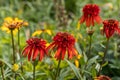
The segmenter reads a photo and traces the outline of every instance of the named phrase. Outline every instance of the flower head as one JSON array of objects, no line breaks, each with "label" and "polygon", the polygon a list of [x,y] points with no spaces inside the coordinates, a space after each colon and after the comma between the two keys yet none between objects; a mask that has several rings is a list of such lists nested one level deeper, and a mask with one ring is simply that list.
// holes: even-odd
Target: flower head
[{"label": "flower head", "polygon": [[119,22],[116,20],[111,19],[107,20],[104,20],[103,23],[104,27],[103,25],[103,33],[107,35],[105,36],[109,39],[115,32],[120,32],[119,26]]},{"label": "flower head", "polygon": [[19,69],[19,65],[17,64],[15,64],[12,66],[12,70],[15,72]]},{"label": "flower head", "polygon": [[92,25],[93,27],[96,21],[98,24],[101,23],[101,19],[99,15],[100,11],[99,6],[95,4],[88,4],[84,6],[83,9],[83,15],[80,19],[80,23],[82,23],[86,22],[86,26],[88,27]]},{"label": "flower head", "polygon": [[20,28],[22,26],[27,26],[28,24],[29,23],[25,22],[24,21],[17,18],[14,18],[8,17],[4,19],[3,27],[5,27],[9,29],[9,30],[13,30],[17,28]]},{"label": "flower head", "polygon": [[63,60],[66,53],[67,51],[68,53],[68,58],[71,59],[72,57],[77,55],[77,52],[75,48],[74,47],[75,42],[75,38],[71,35],[65,32],[66,33],[59,32],[55,35],[57,36],[54,36],[53,41],[48,47],[47,49],[49,50],[50,48],[55,49],[53,48],[57,48],[57,50],[55,54],[55,58],[57,58],[57,60],[63,59],[61,60]]},{"label": "flower head", "polygon": [[95,80],[111,80],[108,76],[100,75],[99,77],[95,78]]},{"label": "flower head", "polygon": [[33,62],[37,57],[39,54],[39,60],[41,61],[47,53],[46,50],[46,41],[42,39],[36,38],[32,38],[26,41],[27,43],[27,45],[24,49],[22,53],[24,56],[28,56],[28,60],[30,60],[32,57]]}]

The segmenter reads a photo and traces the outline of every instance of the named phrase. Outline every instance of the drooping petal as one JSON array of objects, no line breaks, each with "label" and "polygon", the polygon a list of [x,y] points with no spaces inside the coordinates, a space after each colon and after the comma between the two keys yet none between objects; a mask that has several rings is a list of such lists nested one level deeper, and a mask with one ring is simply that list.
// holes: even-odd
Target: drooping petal
[{"label": "drooping petal", "polygon": [[61,53],[62,55],[62,61],[64,59],[66,51],[66,48],[62,49]]},{"label": "drooping petal", "polygon": [[32,59],[33,61],[37,58],[39,51],[36,47],[33,53],[33,58]]},{"label": "drooping petal", "polygon": [[30,47],[30,50],[28,56],[28,61],[30,61],[33,51],[32,53],[33,50],[33,47]]},{"label": "drooping petal", "polygon": [[30,46],[26,46],[28,47],[25,47],[22,53],[23,56],[27,56],[30,50]]},{"label": "drooping petal", "polygon": [[41,61],[43,59],[44,55],[44,51],[40,49],[40,53],[39,60]]},{"label": "drooping petal", "polygon": [[58,48],[58,49],[55,54],[55,58],[60,59],[61,57],[61,48]]}]

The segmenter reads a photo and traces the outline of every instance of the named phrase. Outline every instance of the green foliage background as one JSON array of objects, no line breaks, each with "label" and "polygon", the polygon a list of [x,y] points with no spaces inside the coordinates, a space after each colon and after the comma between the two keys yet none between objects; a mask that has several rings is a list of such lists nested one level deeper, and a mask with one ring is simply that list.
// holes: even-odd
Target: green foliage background
[{"label": "green foliage background", "polygon": [[[64,1],[64,5],[67,12],[66,12],[68,16],[68,22],[67,29],[64,25],[62,30],[58,28],[58,22],[55,18],[54,2],[53,1],[55,0],[0,0],[0,25],[2,26],[3,21],[5,17],[17,17],[26,21],[28,21],[29,25],[30,26],[21,29],[21,36],[20,34],[21,42],[21,50],[22,50],[26,43],[25,42],[30,36],[31,38],[32,33],[38,29],[50,29],[53,33],[51,37],[47,34],[43,33],[42,36],[45,39],[49,42],[53,41],[52,40],[52,37],[57,33],[55,32],[62,31],[67,31],[75,36],[77,40],[76,46],[79,52],[79,54],[82,54],[82,52],[88,52],[89,38],[86,32],[86,28],[85,24],[81,25],[79,31],[77,28],[77,23],[82,14],[82,7],[86,4],[90,3],[94,3],[99,5],[101,10],[100,15],[104,21],[104,19],[107,19],[112,18],[116,19],[120,21],[120,0],[62,0]],[[109,64],[106,64],[102,71],[102,74],[110,76],[113,80],[119,80],[120,78],[120,61],[119,63],[120,57],[120,37],[116,34],[115,34],[110,41],[108,54],[107,55],[107,59]],[[54,75],[54,70],[57,66],[57,62],[53,59],[49,58],[46,58],[45,60],[37,65],[37,80],[51,80]],[[4,60],[8,65],[10,65],[12,58],[11,38],[11,35],[1,30],[0,31],[0,59]],[[92,56],[98,56],[95,63],[101,59],[102,52],[104,52],[104,51],[106,40],[105,36],[101,35],[100,32],[100,27],[102,27],[102,23],[101,25],[96,25],[94,26],[95,30],[95,32],[93,36],[92,45]],[[70,67],[68,67],[67,61],[65,62],[63,61],[62,65],[61,63],[61,68],[63,68],[61,71],[60,80],[70,80],[74,79],[75,80],[77,78],[74,74]],[[32,76],[32,64],[26,60],[28,59],[26,58],[22,58],[23,62],[24,60],[25,73],[20,75],[26,79],[24,80],[28,80],[33,77]],[[96,73],[95,69],[92,69],[97,65],[93,65],[90,69],[91,70],[87,69],[88,72],[91,72],[92,76],[94,76],[94,72]],[[7,76],[13,74],[9,72],[10,69],[5,66]],[[80,63],[84,65],[84,61],[81,60]],[[15,41],[17,41],[17,35],[15,35]],[[44,27],[44,22],[48,26]],[[53,71],[52,72],[49,70],[53,69]],[[82,38],[79,36],[82,35]],[[17,43],[14,44],[17,46]],[[22,80],[20,79],[18,78],[18,80]],[[70,62],[74,63],[73,61]],[[10,79],[12,80],[11,76]],[[19,60],[18,63],[20,62]]]}]

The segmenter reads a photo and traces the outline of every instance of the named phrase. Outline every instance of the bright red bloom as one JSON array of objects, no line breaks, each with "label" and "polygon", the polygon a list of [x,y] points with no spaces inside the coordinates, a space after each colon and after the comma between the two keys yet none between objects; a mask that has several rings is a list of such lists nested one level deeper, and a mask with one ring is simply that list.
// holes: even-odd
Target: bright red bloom
[{"label": "bright red bloom", "polygon": [[108,76],[100,75],[100,76],[95,79],[97,80],[111,80]]},{"label": "bright red bloom", "polygon": [[30,60],[32,57],[33,62],[37,57],[38,55],[39,57],[40,62],[41,61],[45,55],[46,53],[47,55],[46,50],[46,41],[42,39],[34,38],[32,38],[26,41],[27,45],[24,49],[22,53],[24,56],[28,56],[28,60]]},{"label": "bright red bloom", "polygon": [[75,48],[74,47],[75,42],[75,38],[71,35],[65,32],[66,33],[58,32],[54,38],[53,37],[53,42],[49,45],[47,49],[49,50],[50,48],[55,49],[53,48],[57,48],[57,50],[55,54],[55,58],[57,58],[57,60],[63,59],[61,60],[63,60],[67,51],[68,55],[68,58],[71,59],[72,57],[77,55],[77,52]]},{"label": "bright red bloom", "polygon": [[89,27],[92,25],[93,27],[96,21],[99,25],[100,24],[102,20],[99,15],[100,10],[98,5],[94,4],[88,4],[84,6],[83,9],[83,15],[80,19],[80,23],[82,24],[82,23],[86,22],[86,26]]},{"label": "bright red bloom", "polygon": [[119,26],[119,22],[116,20],[110,19],[108,20],[104,20],[103,22],[104,26],[103,27],[103,33],[107,35],[105,36],[109,39],[114,33],[115,32],[120,32]]}]

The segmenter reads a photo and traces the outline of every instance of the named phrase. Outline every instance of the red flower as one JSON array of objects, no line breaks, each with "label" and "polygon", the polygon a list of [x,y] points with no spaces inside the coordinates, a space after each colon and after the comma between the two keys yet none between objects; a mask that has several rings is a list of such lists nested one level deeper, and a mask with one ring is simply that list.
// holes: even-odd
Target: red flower
[{"label": "red flower", "polygon": [[100,76],[95,79],[97,80],[111,80],[108,76],[100,75]]},{"label": "red flower", "polygon": [[80,19],[80,23],[82,24],[82,23],[86,22],[86,26],[89,27],[92,25],[93,27],[96,21],[98,24],[101,23],[102,20],[99,15],[100,10],[98,5],[94,4],[88,4],[84,6],[83,9],[83,15]]},{"label": "red flower", "polygon": [[71,35],[65,32],[66,33],[59,32],[59,34],[58,32],[54,38],[53,37],[53,42],[49,45],[47,49],[49,50],[50,48],[55,49],[53,48],[57,48],[57,50],[55,54],[55,58],[57,58],[57,60],[63,59],[61,60],[63,60],[67,51],[68,55],[68,58],[71,59],[72,57],[77,55],[77,52],[75,48],[74,47],[75,42],[75,38]]},{"label": "red flower", "polygon": [[37,57],[39,54],[39,60],[41,61],[45,55],[46,53],[47,55],[46,50],[46,41],[42,39],[34,38],[32,38],[26,41],[27,45],[24,49],[22,53],[24,56],[28,56],[28,60],[30,60],[32,57],[33,62]]},{"label": "red flower", "polygon": [[116,30],[116,32],[120,32],[119,26],[119,22],[116,20],[111,19],[107,20],[104,20],[103,22],[104,26],[103,27],[103,33],[105,33],[107,38],[109,39],[114,33]]}]

